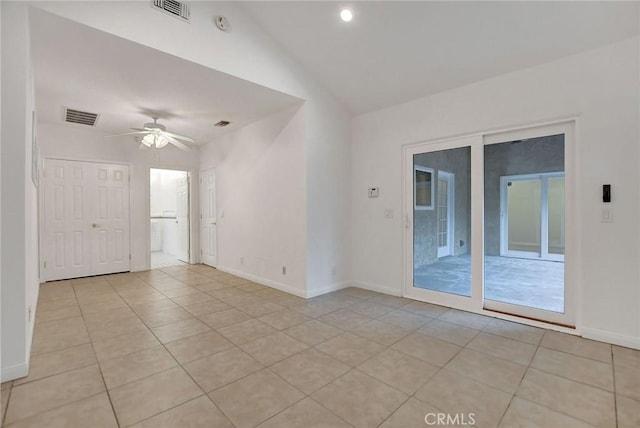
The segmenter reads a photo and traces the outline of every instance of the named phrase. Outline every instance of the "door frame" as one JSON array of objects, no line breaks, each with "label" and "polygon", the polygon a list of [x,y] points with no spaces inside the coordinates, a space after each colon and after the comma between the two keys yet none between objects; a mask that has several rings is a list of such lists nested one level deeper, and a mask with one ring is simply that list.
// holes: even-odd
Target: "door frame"
[{"label": "door frame", "polygon": [[129,252],[130,258],[129,271],[134,271],[133,258],[132,223],[131,209],[133,201],[132,198],[132,179],[134,163],[129,162],[125,162],[110,160],[76,157],[59,156],[43,154],[41,157],[42,162],[39,169],[38,204],[38,221],[39,273],[41,282],[48,282],[47,271],[44,265],[47,256],[46,243],[46,224],[45,193],[47,176],[46,175],[46,165],[47,161],[67,161],[119,165],[128,167],[129,177],[128,176],[129,184],[128,188],[129,198],[129,209],[127,214],[129,223]]},{"label": "door frame", "polygon": [[[439,258],[454,255],[455,247],[454,248],[455,235],[455,174],[444,170],[438,170],[437,175],[436,194],[437,192],[436,211],[439,207],[438,204],[440,203],[439,182],[442,177],[447,183],[447,237],[446,254],[441,255],[440,249],[445,247],[438,247],[438,252],[437,257]],[[437,211],[436,219],[438,220],[437,233],[439,233],[439,211]]]},{"label": "door frame", "polygon": [[197,212],[197,201],[195,197],[198,191],[197,184],[197,180],[192,180],[195,175],[195,171],[192,167],[168,165],[148,164],[144,167],[145,175],[145,205],[146,225],[145,229],[146,233],[145,245],[146,257],[146,266],[142,270],[147,270],[151,269],[151,232],[150,211],[150,169],[160,169],[187,172],[188,176],[189,189],[188,193],[189,199],[189,264],[193,264],[197,263],[195,248],[198,248],[199,242],[194,226],[194,213]]},{"label": "door frame", "polygon": [[[580,333],[582,315],[577,309],[581,295],[580,284],[581,276],[579,268],[581,257],[579,232],[581,222],[578,210],[579,203],[577,175],[579,171],[576,150],[576,139],[579,117],[571,116],[548,121],[490,130],[458,137],[415,143],[403,146],[403,162],[404,252],[404,281],[401,293],[404,297],[530,325],[572,333]],[[487,145],[564,133],[565,179],[565,218],[571,218],[572,222],[565,222],[565,312],[561,314],[531,308],[517,307],[523,311],[513,311],[514,305],[484,300],[484,147]],[[471,287],[471,297],[455,295],[413,287],[413,202],[412,197],[413,154],[464,147],[471,146],[471,268],[472,272]]]}]

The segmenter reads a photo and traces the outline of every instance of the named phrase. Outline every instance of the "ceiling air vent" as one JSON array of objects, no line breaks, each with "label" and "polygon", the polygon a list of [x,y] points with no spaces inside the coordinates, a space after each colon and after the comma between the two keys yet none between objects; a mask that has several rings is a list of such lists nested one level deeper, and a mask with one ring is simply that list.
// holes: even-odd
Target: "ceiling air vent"
[{"label": "ceiling air vent", "polygon": [[224,127],[228,126],[231,122],[223,120],[222,120],[218,122],[213,126],[220,127]]},{"label": "ceiling air vent", "polygon": [[96,123],[99,116],[98,114],[87,112],[66,108],[65,111],[65,122],[86,125],[91,126],[95,126]]},{"label": "ceiling air vent", "polygon": [[161,10],[176,17],[180,18],[185,21],[190,22],[190,9],[188,4],[179,1],[173,0],[153,0],[152,3],[153,7]]}]

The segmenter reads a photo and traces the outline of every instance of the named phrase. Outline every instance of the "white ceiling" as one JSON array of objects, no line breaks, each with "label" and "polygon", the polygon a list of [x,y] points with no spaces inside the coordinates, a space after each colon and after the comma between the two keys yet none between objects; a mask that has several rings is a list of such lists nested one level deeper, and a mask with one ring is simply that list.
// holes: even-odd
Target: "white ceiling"
[{"label": "white ceiling", "polygon": [[[257,23],[271,35],[336,96],[355,113],[366,112],[464,85],[483,79],[532,66],[601,46],[638,34],[640,2],[632,2],[430,2],[344,2],[280,2],[260,1],[241,4]],[[346,4],[354,11],[354,20],[349,23],[340,22],[339,12]]]},{"label": "white ceiling", "polygon": [[[191,137],[198,143],[206,143],[223,133],[240,127],[300,101],[293,97],[196,64],[33,8],[31,16],[32,46],[36,91],[36,107],[39,121],[47,123],[64,123],[63,116],[64,107],[100,114],[95,130],[107,134],[121,133],[150,121],[151,112],[159,113],[161,123],[167,126],[169,131]],[[217,128],[212,125],[221,120],[228,120],[233,123],[225,128]],[[87,125],[65,124],[86,129]]]}]

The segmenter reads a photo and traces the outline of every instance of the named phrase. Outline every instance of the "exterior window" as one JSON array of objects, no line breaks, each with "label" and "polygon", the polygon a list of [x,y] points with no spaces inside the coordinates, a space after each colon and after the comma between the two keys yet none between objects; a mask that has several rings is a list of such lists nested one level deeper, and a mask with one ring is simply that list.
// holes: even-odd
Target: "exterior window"
[{"label": "exterior window", "polygon": [[434,208],[433,202],[434,188],[434,171],[433,169],[415,165],[414,168],[414,198],[415,210],[433,210]]}]

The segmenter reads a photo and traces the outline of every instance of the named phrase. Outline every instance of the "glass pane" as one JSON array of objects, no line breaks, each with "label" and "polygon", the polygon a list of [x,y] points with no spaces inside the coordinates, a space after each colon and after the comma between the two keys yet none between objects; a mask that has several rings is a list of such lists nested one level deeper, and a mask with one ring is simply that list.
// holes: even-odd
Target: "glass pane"
[{"label": "glass pane", "polygon": [[433,171],[419,166],[415,166],[415,205],[416,209],[430,209],[433,207],[432,202],[432,189]]},{"label": "glass pane", "polygon": [[533,180],[520,180],[507,182],[507,207],[508,251],[514,251],[541,253],[541,208],[542,204],[541,195],[541,179],[535,179]]},{"label": "glass pane", "polygon": [[564,255],[565,251],[565,182],[564,177],[548,178],[548,187],[547,191],[548,205],[548,252],[551,254],[557,254]]},{"label": "glass pane", "polygon": [[413,155],[414,171],[431,171],[429,178],[429,189],[433,178],[438,177],[432,193],[434,200],[431,205],[433,209],[420,209],[418,202],[423,202],[417,188],[423,181],[416,180],[414,184],[414,287],[467,296],[471,295],[470,227],[471,223],[470,210],[470,147],[453,149]]},{"label": "glass pane", "polygon": [[[488,145],[484,149],[484,193],[484,230],[485,266],[484,291],[485,299],[556,312],[564,313],[564,198],[564,179],[557,178],[564,173],[564,135],[545,137]],[[547,201],[542,200],[546,193]]]}]

